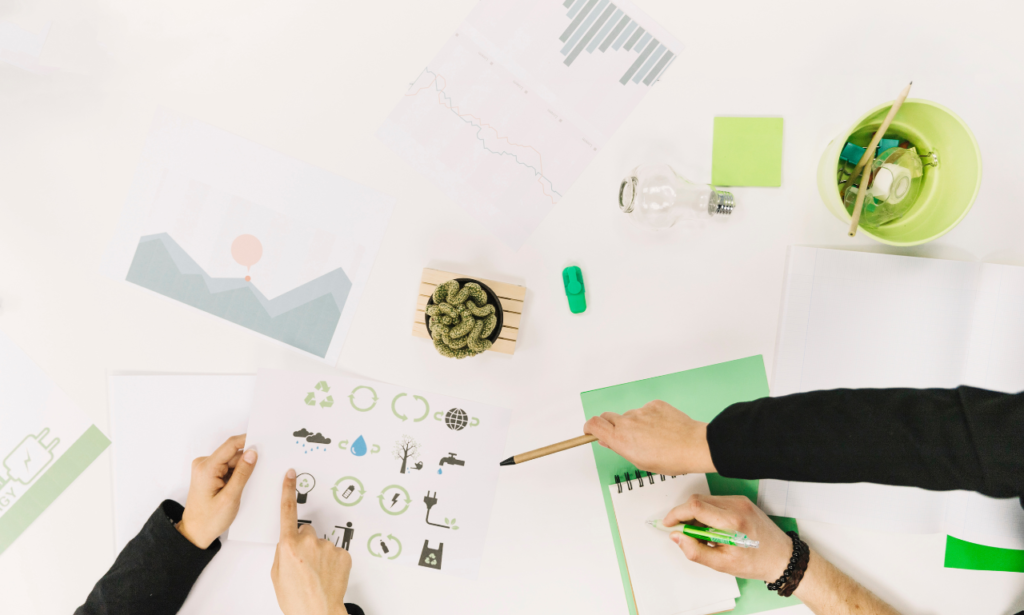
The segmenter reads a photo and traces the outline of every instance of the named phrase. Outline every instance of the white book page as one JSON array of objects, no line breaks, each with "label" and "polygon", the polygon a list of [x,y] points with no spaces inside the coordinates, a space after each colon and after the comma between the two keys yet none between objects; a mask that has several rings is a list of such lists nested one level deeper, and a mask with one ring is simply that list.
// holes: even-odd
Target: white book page
[{"label": "white book page", "polygon": [[775,396],[820,389],[907,387],[954,387],[961,384],[973,304],[973,293],[979,277],[979,265],[971,263],[792,246],[789,251],[774,370],[772,391]]},{"label": "white book page", "polygon": [[998,499],[967,491],[957,491],[946,494],[945,520],[943,530],[951,536],[974,543],[1001,548],[1024,550],[1024,512],[1018,498]]},{"label": "white book page", "polygon": [[1024,390],[1024,318],[1020,318],[1024,311],[1024,268],[1004,265],[985,264],[981,267],[976,299],[976,306],[970,335],[963,384],[1010,393],[1016,393]]},{"label": "white book page", "polygon": [[[820,389],[906,387],[955,387],[961,383],[967,350],[975,289],[979,282],[980,266],[972,263],[790,246],[774,367],[773,394],[777,396]],[[877,528],[880,522],[896,531],[928,533],[942,531],[942,494],[913,488],[865,484],[831,485],[764,480],[760,483],[758,504],[770,514]]]},{"label": "white book page", "polygon": [[943,515],[946,493],[915,488],[872,484],[868,483],[838,484],[810,483],[796,481],[760,480],[757,505],[769,515],[791,517],[802,520],[817,521],[896,532],[925,534],[943,532]]},{"label": "white book page", "polygon": [[661,518],[671,509],[684,503],[693,494],[710,494],[705,474],[692,474],[663,480],[655,478],[655,482],[641,487],[633,480],[631,490],[625,484],[609,486],[613,506],[638,613],[645,615],[702,615],[719,612],[733,608],[739,591],[735,578],[690,561],[671,540],[668,533],[646,525],[647,520]]},{"label": "white book page", "polygon": [[[1024,320],[1020,316],[1024,311],[1024,268],[1004,265],[985,264],[981,268],[964,378],[965,384],[1008,393],[1016,393],[1024,390]],[[1017,498],[997,499],[970,492],[953,492],[947,499],[945,531],[952,536],[975,543],[1004,548],[1024,549],[1024,513]]]}]

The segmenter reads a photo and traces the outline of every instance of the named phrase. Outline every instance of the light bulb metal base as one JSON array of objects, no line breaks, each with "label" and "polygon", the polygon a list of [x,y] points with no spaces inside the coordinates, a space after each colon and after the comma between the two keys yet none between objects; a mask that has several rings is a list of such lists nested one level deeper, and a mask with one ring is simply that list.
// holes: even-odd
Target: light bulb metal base
[{"label": "light bulb metal base", "polygon": [[709,215],[730,215],[735,207],[735,200],[733,195],[728,192],[713,190],[708,201],[708,211]]}]

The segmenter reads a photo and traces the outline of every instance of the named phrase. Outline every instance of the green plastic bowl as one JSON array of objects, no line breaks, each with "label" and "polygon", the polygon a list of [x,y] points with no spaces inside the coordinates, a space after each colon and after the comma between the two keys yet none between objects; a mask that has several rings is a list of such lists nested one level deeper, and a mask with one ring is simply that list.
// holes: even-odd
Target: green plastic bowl
[{"label": "green plastic bowl", "polygon": [[[886,134],[897,135],[917,147],[919,153],[937,153],[938,166],[924,166],[923,185],[915,205],[903,218],[875,229],[860,227],[859,231],[882,243],[898,246],[920,245],[940,237],[956,226],[969,212],[980,188],[982,171],[980,150],[972,131],[955,113],[943,106],[927,100],[907,99],[901,107]],[[866,147],[876,130],[880,126],[892,103],[887,102],[871,110],[828,145],[819,163],[818,174],[819,192],[826,206],[848,228],[852,218],[843,205],[837,182],[837,172],[840,154],[847,141]]]}]

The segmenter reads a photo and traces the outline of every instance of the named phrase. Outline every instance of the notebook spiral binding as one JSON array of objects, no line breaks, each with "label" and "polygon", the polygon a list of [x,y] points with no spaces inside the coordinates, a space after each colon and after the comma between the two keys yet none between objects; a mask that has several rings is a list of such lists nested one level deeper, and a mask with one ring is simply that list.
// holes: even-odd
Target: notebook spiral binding
[{"label": "notebook spiral binding", "polygon": [[[644,487],[644,482],[643,471],[635,470],[635,478],[631,478],[631,471],[624,471],[626,488],[631,491],[633,488],[632,481],[636,480],[639,487]],[[622,487],[623,481],[618,473],[614,475],[617,490],[619,494],[623,492]],[[646,472],[646,477],[649,484],[654,485],[654,474],[650,472]],[[662,483],[666,480],[666,475],[659,474]],[[668,478],[676,478],[676,475],[672,475]]]}]

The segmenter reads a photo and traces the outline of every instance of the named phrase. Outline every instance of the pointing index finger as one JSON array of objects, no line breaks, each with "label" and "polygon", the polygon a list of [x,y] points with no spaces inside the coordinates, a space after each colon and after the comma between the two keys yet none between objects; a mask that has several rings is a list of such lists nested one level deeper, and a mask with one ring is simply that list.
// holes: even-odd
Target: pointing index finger
[{"label": "pointing index finger", "polygon": [[289,469],[283,480],[281,506],[281,540],[292,536],[297,535],[297,515],[296,492],[295,488],[296,484],[296,473],[294,469]]}]

